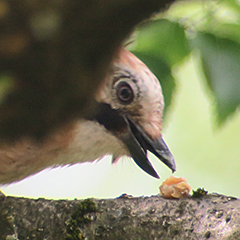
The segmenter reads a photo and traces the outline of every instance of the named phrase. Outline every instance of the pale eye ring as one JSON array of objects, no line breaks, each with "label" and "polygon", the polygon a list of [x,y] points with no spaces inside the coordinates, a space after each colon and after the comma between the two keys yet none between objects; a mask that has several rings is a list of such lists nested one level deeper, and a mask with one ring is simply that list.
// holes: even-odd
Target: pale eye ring
[{"label": "pale eye ring", "polygon": [[130,104],[133,100],[134,99],[134,95],[132,87],[126,82],[121,82],[117,85],[116,89],[117,91],[117,95],[118,99],[120,102],[121,103],[127,105],[125,104]]}]

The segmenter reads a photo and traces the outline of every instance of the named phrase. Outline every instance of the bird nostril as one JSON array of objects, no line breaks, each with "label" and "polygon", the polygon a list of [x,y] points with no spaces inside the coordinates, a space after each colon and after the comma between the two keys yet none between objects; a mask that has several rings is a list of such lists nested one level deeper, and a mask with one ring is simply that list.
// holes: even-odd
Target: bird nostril
[{"label": "bird nostril", "polygon": [[133,101],[134,97],[134,95],[133,91],[131,87],[128,83],[124,82],[120,82],[117,87],[117,96],[120,102],[120,103],[125,104],[129,104]]}]

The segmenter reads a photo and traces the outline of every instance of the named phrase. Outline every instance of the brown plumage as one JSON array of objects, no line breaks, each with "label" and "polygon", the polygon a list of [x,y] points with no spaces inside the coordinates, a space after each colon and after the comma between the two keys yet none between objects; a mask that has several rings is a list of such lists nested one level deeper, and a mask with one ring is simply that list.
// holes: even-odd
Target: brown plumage
[{"label": "brown plumage", "polygon": [[147,150],[151,151],[162,161],[175,172],[175,162],[169,150],[161,137],[162,119],[162,114],[164,103],[160,84],[156,78],[146,66],[146,65],[132,54],[126,50],[122,49],[113,64],[113,70],[102,83],[97,92],[95,98],[98,105],[98,110],[95,115],[88,119],[80,119],[65,126],[53,133],[40,143],[30,139],[24,138],[14,144],[7,144],[0,147],[0,184],[8,183],[20,180],[30,175],[38,172],[48,167],[86,162],[90,162],[109,154],[113,154],[113,160],[117,160],[120,156],[127,155],[131,156],[138,165],[145,171],[155,177],[159,177],[156,173],[147,158]]}]

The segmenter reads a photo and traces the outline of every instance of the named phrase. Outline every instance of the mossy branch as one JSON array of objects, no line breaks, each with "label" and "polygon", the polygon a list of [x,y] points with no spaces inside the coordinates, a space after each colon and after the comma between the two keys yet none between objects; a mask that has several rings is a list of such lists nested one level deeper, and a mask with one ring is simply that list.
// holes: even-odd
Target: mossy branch
[{"label": "mossy branch", "polygon": [[205,195],[198,198],[194,197],[190,197],[174,200],[165,199],[161,196],[157,196],[134,198],[124,196],[117,199],[111,199],[99,200],[95,199],[82,201],[76,200],[71,201],[67,200],[62,200],[54,201],[43,199],[32,199],[5,197],[0,197],[0,239],[17,239],[21,240],[30,239],[40,240],[45,239],[52,240],[61,239],[116,240],[126,239],[131,240],[162,239],[166,240],[211,239],[219,239],[232,240],[240,239],[240,200],[235,198],[215,194],[211,195]]}]

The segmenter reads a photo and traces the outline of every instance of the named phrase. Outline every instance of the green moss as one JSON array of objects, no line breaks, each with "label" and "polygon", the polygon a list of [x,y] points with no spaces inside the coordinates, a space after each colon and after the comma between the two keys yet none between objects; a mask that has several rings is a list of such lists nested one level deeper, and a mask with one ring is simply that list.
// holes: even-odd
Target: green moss
[{"label": "green moss", "polygon": [[192,197],[194,198],[199,198],[208,194],[208,190],[207,192],[204,188],[198,188],[195,192],[193,189],[193,192]]},{"label": "green moss", "polygon": [[86,199],[79,204],[74,212],[71,216],[71,218],[66,227],[67,235],[66,239],[64,240],[83,240],[86,238],[82,235],[81,231],[81,228],[86,224],[90,223],[92,220],[88,213],[96,213],[97,211],[96,205],[95,204],[92,200],[88,199]]},{"label": "green moss", "polygon": [[[5,238],[8,234],[9,236],[14,234],[15,232],[14,217],[11,211],[8,207],[3,207],[2,209],[0,204],[0,236],[1,240],[3,237],[5,240]],[[2,238],[1,237],[2,235]]]}]

